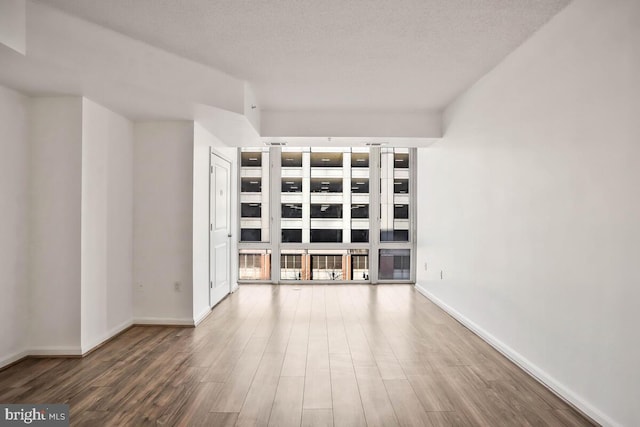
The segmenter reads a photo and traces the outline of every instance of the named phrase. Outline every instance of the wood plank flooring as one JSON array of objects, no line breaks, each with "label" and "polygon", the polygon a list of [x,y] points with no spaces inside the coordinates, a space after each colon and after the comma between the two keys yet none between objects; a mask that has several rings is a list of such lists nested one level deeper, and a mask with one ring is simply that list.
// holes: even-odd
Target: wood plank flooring
[{"label": "wood plank flooring", "polygon": [[323,285],[294,286],[246,285],[220,303],[198,328],[134,327],[83,359],[29,359],[0,372],[0,403],[70,403],[72,425],[142,426],[147,425],[186,426],[387,426],[588,426],[592,424],[408,285]]}]

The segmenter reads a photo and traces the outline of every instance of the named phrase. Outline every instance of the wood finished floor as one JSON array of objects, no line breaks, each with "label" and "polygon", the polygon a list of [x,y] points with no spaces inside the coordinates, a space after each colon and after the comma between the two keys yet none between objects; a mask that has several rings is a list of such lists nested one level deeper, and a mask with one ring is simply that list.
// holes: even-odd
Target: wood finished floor
[{"label": "wood finished floor", "polygon": [[134,327],[83,359],[28,359],[0,373],[0,403],[70,403],[72,425],[100,426],[189,425],[226,426],[387,426],[586,426],[590,423],[408,285],[351,286],[329,285],[300,286],[298,291],[293,286],[247,285],[220,303],[198,328]]}]

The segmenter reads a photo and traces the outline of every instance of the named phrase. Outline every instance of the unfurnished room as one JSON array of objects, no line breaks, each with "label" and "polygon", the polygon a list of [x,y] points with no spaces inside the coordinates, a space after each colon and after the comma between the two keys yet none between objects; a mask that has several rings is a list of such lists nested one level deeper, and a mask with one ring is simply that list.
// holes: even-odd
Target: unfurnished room
[{"label": "unfurnished room", "polygon": [[640,0],[163,0],[0,0],[0,426],[268,426],[272,427],[513,426],[640,426],[640,269]]}]

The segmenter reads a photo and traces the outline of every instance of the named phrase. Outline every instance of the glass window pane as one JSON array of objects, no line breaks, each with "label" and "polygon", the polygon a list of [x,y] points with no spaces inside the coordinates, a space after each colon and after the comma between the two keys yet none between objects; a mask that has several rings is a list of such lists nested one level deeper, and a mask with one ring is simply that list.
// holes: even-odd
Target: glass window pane
[{"label": "glass window pane", "polygon": [[282,180],[281,191],[284,193],[295,193],[302,192],[302,178],[283,178]]},{"label": "glass window pane", "polygon": [[346,255],[322,254],[313,254],[311,257],[311,263],[312,267],[311,276],[312,280],[345,280],[346,275],[343,269],[343,259]]},{"label": "glass window pane", "polygon": [[409,241],[409,229],[410,225],[409,218],[410,200],[409,196],[410,180],[410,149],[382,147],[380,160],[381,164],[380,176],[381,194],[380,217],[380,242],[391,241]]},{"label": "glass window pane", "polygon": [[241,231],[241,241],[248,242],[260,242],[261,240],[261,231],[263,231],[259,228],[242,228]]},{"label": "glass window pane", "polygon": [[367,178],[352,178],[351,183],[351,193],[369,193],[369,179]]},{"label": "glass window pane", "polygon": [[410,249],[381,249],[379,255],[379,278],[382,280],[410,280]]},{"label": "glass window pane", "polygon": [[270,197],[269,182],[269,153],[267,148],[242,148],[240,152],[240,211],[241,227],[240,240],[246,242],[269,242],[269,201]]},{"label": "glass window pane", "polygon": [[342,218],[342,205],[338,204],[311,204],[310,209],[310,218]]},{"label": "glass window pane", "polygon": [[282,229],[282,243],[301,243],[302,241],[302,230],[300,229]]},{"label": "glass window pane", "polygon": [[343,167],[343,152],[311,152],[310,163],[311,167]]},{"label": "glass window pane", "polygon": [[409,167],[409,153],[398,152],[394,152],[394,168],[404,168],[408,169]]},{"label": "glass window pane", "polygon": [[408,230],[381,230],[381,240],[384,241],[401,241],[401,242],[409,240],[409,235]]},{"label": "glass window pane", "polygon": [[303,254],[281,254],[281,265],[280,274],[281,280],[303,280],[302,261]]},{"label": "glass window pane", "polygon": [[241,152],[241,167],[260,167],[262,164],[262,152],[256,151],[250,152]]},{"label": "glass window pane", "polygon": [[302,204],[282,204],[281,213],[282,218],[302,218]]},{"label": "glass window pane", "polygon": [[369,230],[358,230],[352,229],[351,232],[351,242],[354,243],[367,243],[369,240]]},{"label": "glass window pane", "polygon": [[350,177],[350,213],[351,217],[350,232],[351,243],[367,243],[369,239],[370,193],[369,149],[359,148],[352,148],[350,163],[351,164]]},{"label": "glass window pane", "polygon": [[362,281],[369,280],[369,258],[366,250],[363,250],[364,254],[355,254],[351,255],[351,280],[358,281]]},{"label": "glass window pane", "polygon": [[310,181],[310,191],[313,193],[341,193],[343,190],[343,178],[312,178]]},{"label": "glass window pane", "polygon": [[292,168],[290,167],[298,168],[302,167],[302,152],[297,152],[285,151],[283,150],[281,157],[281,164],[283,168]]},{"label": "glass window pane", "polygon": [[310,229],[311,243],[332,242],[338,243],[342,243],[342,229]]},{"label": "glass window pane", "polygon": [[260,193],[262,188],[261,185],[261,178],[252,177],[250,178],[241,178],[241,192],[250,193]]},{"label": "glass window pane", "polygon": [[261,218],[261,203],[241,203],[241,218]]},{"label": "glass window pane", "polygon": [[354,204],[351,208],[351,217],[354,218],[369,218],[369,205],[361,204],[356,205]]},{"label": "glass window pane", "polygon": [[395,179],[394,182],[394,193],[399,194],[407,194],[409,191],[409,180],[407,179]]},{"label": "glass window pane", "polygon": [[397,219],[408,219],[409,217],[409,212],[408,205],[406,204],[399,204],[401,205],[396,204],[394,207],[394,217]]},{"label": "glass window pane", "polygon": [[309,256],[305,250],[286,250],[286,249],[281,252],[280,263],[280,276],[281,280],[310,280],[310,274]]},{"label": "glass window pane", "polygon": [[271,275],[270,268],[271,255],[269,250],[239,250],[239,267],[238,280],[270,280]]},{"label": "glass window pane", "polygon": [[359,152],[354,152],[351,156],[351,166],[354,168],[368,168],[369,166],[369,153]]}]

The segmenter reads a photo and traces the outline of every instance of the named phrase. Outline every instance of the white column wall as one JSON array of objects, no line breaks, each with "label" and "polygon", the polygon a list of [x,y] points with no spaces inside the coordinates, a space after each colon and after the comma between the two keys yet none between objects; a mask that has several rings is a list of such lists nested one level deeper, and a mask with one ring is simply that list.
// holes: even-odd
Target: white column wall
[{"label": "white column wall", "polygon": [[132,228],[133,214],[133,171],[133,126],[129,120],[85,98],[83,102],[82,177],[82,270],[81,274],[82,286],[81,292],[82,320],[82,351],[87,351],[130,325],[133,317],[132,298],[133,276],[133,232]]},{"label": "white column wall", "polygon": [[447,114],[445,138],[431,147],[419,150],[418,189],[418,287],[603,425],[640,425],[637,401],[640,394],[640,341],[638,336],[640,289],[640,271],[636,266],[640,255],[640,170],[637,163],[640,156],[640,3],[634,0],[576,0],[458,99]]},{"label": "white column wall", "polygon": [[82,130],[82,97],[56,97],[52,98],[35,98],[31,100],[29,115],[30,149],[30,234],[29,238],[30,328],[30,352],[52,354],[80,354],[81,294],[81,226]]},{"label": "white column wall", "polygon": [[133,309],[135,323],[193,324],[193,211],[194,123],[186,121],[153,121],[135,123],[134,128],[134,288]]},{"label": "white column wall", "polygon": [[28,322],[28,255],[29,177],[28,111],[28,98],[14,91],[0,86],[0,161],[0,211],[2,215],[0,226],[0,271],[4,274],[0,283],[0,361],[0,367],[23,356],[27,346]]}]

